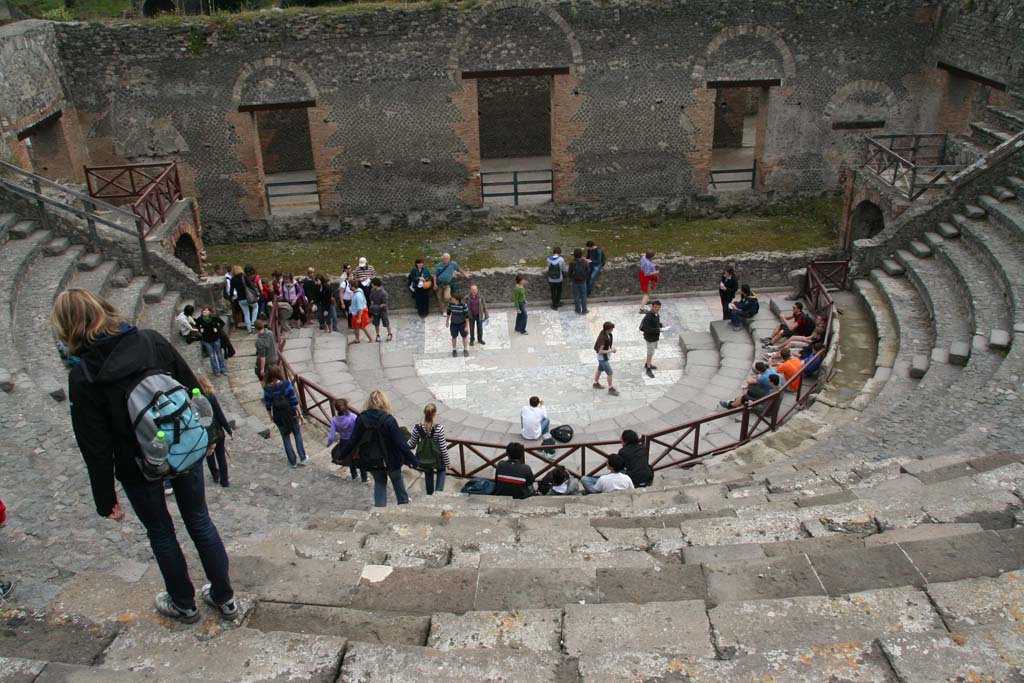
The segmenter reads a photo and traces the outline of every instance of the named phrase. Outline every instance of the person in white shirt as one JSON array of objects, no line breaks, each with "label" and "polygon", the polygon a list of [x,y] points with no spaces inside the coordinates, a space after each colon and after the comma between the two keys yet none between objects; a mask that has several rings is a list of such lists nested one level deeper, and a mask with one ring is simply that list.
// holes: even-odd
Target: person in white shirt
[{"label": "person in white shirt", "polygon": [[634,488],[631,478],[620,471],[624,468],[624,462],[621,456],[617,454],[611,454],[607,460],[607,467],[612,472],[598,478],[590,476],[583,476],[580,480],[588,494],[603,493]]},{"label": "person in white shirt", "polygon": [[529,405],[523,407],[521,413],[521,434],[524,439],[529,440],[536,440],[540,439],[548,434],[550,426],[550,420],[547,415],[546,410],[543,406],[543,402],[538,396],[532,396],[529,400]]},{"label": "person in white shirt", "polygon": [[175,319],[180,336],[189,344],[200,339],[200,335],[193,318],[194,308],[192,305],[186,305],[183,310]]}]

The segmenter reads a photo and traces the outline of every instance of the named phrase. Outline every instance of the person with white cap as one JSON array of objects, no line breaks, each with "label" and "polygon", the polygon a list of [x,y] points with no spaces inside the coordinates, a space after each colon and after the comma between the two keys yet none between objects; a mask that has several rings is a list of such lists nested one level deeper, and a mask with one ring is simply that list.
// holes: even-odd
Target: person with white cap
[{"label": "person with white cap", "polygon": [[377,277],[377,273],[374,267],[368,264],[366,257],[359,257],[357,266],[352,275],[358,284],[367,300],[369,300],[369,295],[371,287],[371,282],[373,278]]}]

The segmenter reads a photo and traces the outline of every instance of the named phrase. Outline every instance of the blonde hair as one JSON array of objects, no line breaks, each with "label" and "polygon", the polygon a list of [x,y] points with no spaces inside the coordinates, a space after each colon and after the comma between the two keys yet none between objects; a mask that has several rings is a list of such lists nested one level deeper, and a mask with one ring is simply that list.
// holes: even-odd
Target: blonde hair
[{"label": "blonde hair", "polygon": [[374,409],[381,410],[388,414],[392,414],[392,408],[389,400],[382,390],[376,389],[369,394],[365,406],[366,411]]},{"label": "blonde hair", "polygon": [[243,274],[243,269],[241,266],[236,264],[231,267],[231,271],[230,271],[233,276],[236,275]]},{"label": "blonde hair", "polygon": [[203,374],[196,374],[195,376],[200,390],[203,395],[208,395],[215,394],[215,388],[211,381]]},{"label": "blonde hair", "polygon": [[78,355],[99,337],[118,334],[122,323],[128,322],[125,318],[110,302],[88,290],[77,288],[63,290],[56,298],[51,314],[51,323],[58,338],[66,345],[71,354]]},{"label": "blonde hair", "polygon": [[437,411],[437,407],[433,402],[425,404],[423,412],[424,416],[424,426],[433,427]]}]

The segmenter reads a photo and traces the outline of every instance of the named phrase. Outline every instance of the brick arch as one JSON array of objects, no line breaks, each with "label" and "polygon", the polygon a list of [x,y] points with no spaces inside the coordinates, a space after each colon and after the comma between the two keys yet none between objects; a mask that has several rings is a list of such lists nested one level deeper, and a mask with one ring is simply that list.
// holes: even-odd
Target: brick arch
[{"label": "brick arch", "polygon": [[455,82],[459,81],[460,69],[460,57],[468,39],[470,30],[476,22],[498,11],[513,8],[519,8],[531,10],[546,17],[559,28],[566,40],[572,54],[572,67],[575,73],[580,73],[583,67],[582,49],[574,30],[565,19],[551,6],[538,0],[505,0],[499,3],[489,3],[471,13],[465,13],[461,15],[459,31],[449,55],[448,68],[450,78]]},{"label": "brick arch", "polygon": [[849,97],[858,93],[873,93],[879,95],[883,100],[890,114],[896,117],[903,117],[906,107],[906,100],[899,97],[888,84],[879,81],[863,80],[856,80],[845,84],[836,90],[825,107],[823,113],[826,118],[832,118]]},{"label": "brick arch", "polygon": [[267,57],[244,65],[236,79],[232,94],[232,100],[235,107],[242,105],[243,90],[248,80],[264,69],[280,69],[291,72],[305,87],[307,95],[306,99],[314,101],[318,99],[318,89],[314,80],[304,68],[293,62],[275,57]]},{"label": "brick arch", "polygon": [[[201,235],[201,229],[195,226],[199,225],[197,220],[181,220],[175,227],[174,231],[163,242],[165,252],[179,259],[187,266],[198,274],[202,274],[205,265],[206,257]],[[188,250],[188,254],[183,254],[181,250]]]},{"label": "brick arch", "polygon": [[783,63],[783,78],[788,81],[794,79],[796,75],[796,61],[790,48],[781,35],[774,30],[763,26],[758,26],[751,24],[741,24],[736,26],[728,27],[717,34],[710,42],[703,53],[697,60],[693,68],[692,77],[695,81],[703,81],[706,68],[716,51],[724,44],[730,40],[744,36],[753,36],[770,42],[778,51]]}]

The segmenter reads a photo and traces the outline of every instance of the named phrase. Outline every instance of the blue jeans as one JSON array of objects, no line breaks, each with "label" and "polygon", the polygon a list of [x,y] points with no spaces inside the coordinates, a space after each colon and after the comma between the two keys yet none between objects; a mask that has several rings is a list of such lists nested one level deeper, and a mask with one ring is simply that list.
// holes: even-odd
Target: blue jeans
[{"label": "blue jeans", "polygon": [[581,483],[586,491],[586,492],[591,494],[598,493],[596,489],[596,485],[598,478],[590,476],[582,476],[580,479]]},{"label": "blue jeans", "polygon": [[435,491],[443,491],[446,477],[446,473],[444,469],[433,470],[427,469],[423,473],[427,495],[432,495]]},{"label": "blue jeans", "polygon": [[728,309],[729,317],[733,326],[743,326],[743,319],[755,317],[753,314],[749,315],[745,312],[737,309]]},{"label": "blue jeans", "polygon": [[578,283],[573,281],[572,287],[575,309],[577,313],[587,313],[587,298],[588,294],[587,289],[587,282]]},{"label": "blue jeans", "polygon": [[241,308],[246,327],[248,332],[253,332],[253,325],[258,316],[259,310],[259,302],[249,303],[243,299],[238,302]]},{"label": "blue jeans", "polygon": [[318,308],[319,324],[321,330],[326,330],[329,326],[332,331],[338,332],[337,311],[336,305],[332,304],[328,308],[320,307]]},{"label": "blue jeans", "polygon": [[[300,425],[297,420],[294,420],[291,435],[287,434],[278,426],[284,446],[286,456],[290,465],[296,465],[296,450],[298,453],[298,459],[305,462],[307,458],[304,448]],[[293,450],[290,436],[294,436],[295,444],[295,449]]]},{"label": "blue jeans", "polygon": [[518,310],[515,321],[515,331],[520,332],[525,332],[526,330],[528,316],[525,302],[518,304]]},{"label": "blue jeans", "polygon": [[202,341],[202,346],[206,351],[210,361],[212,373],[227,372],[226,363],[223,354],[221,340],[217,339],[213,342]]},{"label": "blue jeans", "polygon": [[390,479],[393,487],[398,505],[407,504],[409,500],[404,481],[401,468],[388,472],[377,470],[371,471],[374,481],[374,507],[386,507],[387,503],[387,487],[388,479]]},{"label": "blue jeans", "polygon": [[592,293],[593,287],[596,280],[600,274],[604,266],[597,266],[591,268],[590,274],[587,283],[586,292],[588,296]]},{"label": "blue jeans", "polygon": [[[195,591],[188,572],[186,561],[176,537],[174,522],[167,508],[163,482],[158,481],[139,484],[124,484],[123,488],[135,513],[146,530],[154,556],[163,577],[166,589],[176,606],[183,609],[195,609]],[[175,498],[184,525],[196,548],[206,576],[211,584],[211,598],[219,604],[229,601],[234,596],[229,577],[229,561],[223,542],[209,515],[205,498],[204,479],[201,463],[171,480]]]}]

